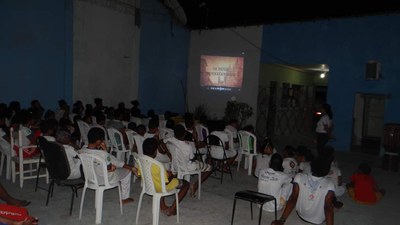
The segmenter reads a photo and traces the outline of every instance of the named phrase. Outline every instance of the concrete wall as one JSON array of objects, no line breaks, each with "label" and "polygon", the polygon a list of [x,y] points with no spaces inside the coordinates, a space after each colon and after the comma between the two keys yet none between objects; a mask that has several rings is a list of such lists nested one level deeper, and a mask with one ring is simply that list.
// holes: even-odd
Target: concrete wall
[{"label": "concrete wall", "polygon": [[[264,26],[263,39],[263,50],[292,64],[328,64],[330,68],[328,86],[328,101],[333,109],[335,126],[334,133],[336,141],[332,143],[336,149],[346,151],[350,149],[352,134],[352,125],[354,101],[357,92],[364,93],[390,94],[385,107],[385,122],[400,122],[400,107],[398,107],[400,96],[398,89],[400,82],[398,60],[400,56],[400,45],[399,41],[400,35],[400,16],[389,15],[347,19],[339,19],[315,22],[270,25]],[[383,78],[379,80],[365,80],[365,67],[368,60],[375,60],[382,63],[382,72]],[[278,61],[264,53],[262,57],[262,63],[270,63]]]},{"label": "concrete wall", "polygon": [[[254,115],[257,110],[257,98],[259,74],[260,50],[253,45],[261,47],[262,27],[254,26],[252,27],[227,29],[196,31],[191,32],[191,40],[187,86],[188,88],[188,100],[189,110],[193,112],[196,107],[202,104],[206,106],[212,119],[222,119],[227,101],[234,97],[238,101],[248,103],[253,109]],[[244,55],[243,85],[241,90],[237,92],[230,92],[206,90],[200,87],[200,56],[203,54],[232,56]],[[255,120],[255,115],[247,122],[254,124]]]},{"label": "concrete wall", "polygon": [[31,99],[39,99],[44,107],[49,108],[56,109],[58,100],[63,99],[70,101],[72,98],[72,0],[62,0],[58,1],[48,0],[32,1],[6,0],[0,2],[0,28],[1,32],[0,39],[0,102],[7,103],[14,100],[20,101],[23,107],[29,107]]},{"label": "concrete wall", "polygon": [[93,103],[94,98],[99,97],[103,99],[104,105],[111,106],[115,106],[120,102],[124,102],[128,108],[131,100],[137,99],[138,95],[138,62],[139,40],[139,31],[135,24],[134,7],[131,6],[135,1],[128,1],[129,5],[118,4],[114,1],[107,5],[105,0],[92,1],[74,0],[74,29],[73,42],[74,40],[73,97],[74,101],[81,100],[85,103]]},{"label": "concrete wall", "polygon": [[158,0],[146,0],[141,2],[142,16],[142,22],[140,48],[139,85],[139,94],[140,108],[144,114],[150,109],[154,109],[158,113],[163,113],[167,110],[180,113],[185,113],[185,101],[183,88],[186,83],[190,32],[172,18],[164,6]]}]

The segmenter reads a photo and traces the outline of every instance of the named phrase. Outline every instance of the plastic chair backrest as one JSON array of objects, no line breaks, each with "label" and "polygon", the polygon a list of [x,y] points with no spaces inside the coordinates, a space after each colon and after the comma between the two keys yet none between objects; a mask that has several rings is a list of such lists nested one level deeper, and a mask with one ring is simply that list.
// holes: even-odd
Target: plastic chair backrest
[{"label": "plastic chair backrest", "polygon": [[255,135],[247,131],[242,130],[238,132],[240,147],[241,148],[243,152],[250,154],[254,154],[256,153],[257,145],[256,147],[257,140]]},{"label": "plastic chair backrest", "polygon": [[174,137],[174,131],[172,129],[164,127],[160,127],[158,128],[160,132],[160,139],[164,139]]},{"label": "plastic chair backrest", "polygon": [[2,137],[0,137],[0,152],[3,154],[7,155],[11,155],[10,149],[11,151],[11,147],[10,143],[9,143]]},{"label": "plastic chair backrest", "polygon": [[143,183],[143,187],[146,193],[150,195],[153,195],[157,193],[155,187],[152,176],[151,168],[152,166],[156,166],[158,167],[160,172],[158,175],[160,177],[161,189],[162,187],[161,193],[167,193],[165,183],[164,171],[165,171],[164,167],[162,163],[148,156],[144,155],[140,155],[138,154],[137,156],[142,178]]},{"label": "plastic chair backrest", "polygon": [[[105,187],[111,186],[108,181],[107,166],[105,160],[104,160],[100,157],[99,156],[87,153],[82,153],[78,155],[81,160],[82,165],[85,179],[85,184],[89,187],[95,189],[96,189],[101,186],[107,186]],[[99,173],[98,175],[96,172],[97,170]]]},{"label": "plastic chair backrest", "polygon": [[137,150],[139,155],[143,155],[143,143],[145,139],[144,137],[138,134],[134,134],[136,135],[133,135],[134,140],[137,147]]},{"label": "plastic chair backrest", "polygon": [[133,147],[135,142],[134,137],[134,136],[136,133],[136,132],[129,129],[126,132],[127,137],[128,141],[129,149],[131,150]]},{"label": "plastic chair backrest", "polygon": [[51,142],[47,141],[44,137],[38,137],[37,140],[38,147],[40,148],[43,154],[46,163],[46,167],[49,173],[51,178],[57,180],[62,180],[67,179],[70,174],[70,169],[67,157],[63,146],[55,142]]},{"label": "plastic chair backrest", "polygon": [[121,133],[121,132],[114,128],[108,128],[107,131],[109,135],[111,143],[113,148],[117,150],[126,150],[126,148],[124,144],[123,143],[123,137]]},{"label": "plastic chair backrest", "polygon": [[234,135],[232,131],[228,129],[223,130],[228,134],[229,145],[229,149],[233,149],[234,147]]},{"label": "plastic chair backrest", "polygon": [[198,135],[198,139],[200,139],[197,141],[205,141],[206,137],[207,138],[209,134],[209,132],[208,128],[201,124],[197,124],[195,127]]},{"label": "plastic chair backrest", "polygon": [[90,144],[88,143],[88,139],[87,135],[90,128],[90,125],[85,122],[81,120],[78,120],[77,122],[78,126],[81,136],[82,141],[86,144]]}]

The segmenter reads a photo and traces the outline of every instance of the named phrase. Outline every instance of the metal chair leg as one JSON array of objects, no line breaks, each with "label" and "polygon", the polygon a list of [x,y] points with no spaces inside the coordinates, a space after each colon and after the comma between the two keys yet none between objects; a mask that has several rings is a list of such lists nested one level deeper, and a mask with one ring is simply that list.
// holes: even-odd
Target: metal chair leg
[{"label": "metal chair leg", "polygon": [[236,199],[235,197],[234,201],[232,213],[231,225],[233,225],[234,215],[235,213]]}]

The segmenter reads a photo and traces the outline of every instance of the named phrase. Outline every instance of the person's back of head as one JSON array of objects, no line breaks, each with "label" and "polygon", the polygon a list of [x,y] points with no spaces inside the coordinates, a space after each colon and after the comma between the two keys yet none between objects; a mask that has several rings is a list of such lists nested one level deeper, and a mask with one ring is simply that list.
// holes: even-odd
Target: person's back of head
[{"label": "person's back of head", "polygon": [[194,124],[194,117],[192,113],[185,113],[184,117],[185,123],[186,128],[189,129],[193,128]]},{"label": "person's back of head", "polygon": [[115,110],[114,113],[114,119],[117,120],[122,120],[124,112],[122,109],[119,108]]},{"label": "person's back of head", "polygon": [[253,131],[255,131],[253,126],[251,125],[247,125],[242,129],[245,131],[249,132],[253,134],[256,133]]},{"label": "person's back of head", "polygon": [[133,131],[135,131],[137,126],[135,122],[129,122],[127,128]]},{"label": "person's back of head", "polygon": [[166,128],[173,129],[174,129],[175,123],[172,119],[168,119],[166,122]]},{"label": "person's back of head", "polygon": [[153,118],[155,115],[155,111],[152,109],[151,109],[147,111],[147,117],[149,118]]},{"label": "person's back of head", "polygon": [[48,119],[50,120],[45,120],[41,121],[40,125],[40,129],[43,135],[53,136],[55,133],[57,129],[58,124],[57,120],[53,119]]},{"label": "person's back of head", "polygon": [[276,171],[283,171],[283,167],[282,165],[283,159],[281,155],[276,153],[272,155],[270,162],[270,168],[271,168]]},{"label": "person's back of head", "polygon": [[310,162],[314,160],[314,156],[311,150],[305,146],[298,146],[296,150],[297,157],[301,157],[303,158],[305,162]]},{"label": "person's back of head", "polygon": [[330,146],[324,146],[323,150],[322,151],[322,157],[323,157],[328,160],[332,162],[334,159],[334,148]]},{"label": "person's back of head", "polygon": [[154,130],[158,128],[159,126],[159,120],[156,118],[151,118],[149,121],[148,128],[149,126],[149,130]]},{"label": "person's back of head", "polygon": [[125,110],[125,104],[122,102],[120,102],[117,107],[118,109]]},{"label": "person's back of head", "polygon": [[364,162],[362,163],[360,163],[358,167],[358,171],[363,174],[368,175],[370,175],[372,169],[371,168],[369,164]]},{"label": "person's back of head", "polygon": [[295,149],[294,147],[290,145],[286,145],[283,152],[284,158],[291,157],[289,158],[293,158],[295,155]]},{"label": "person's back of head", "polygon": [[47,110],[44,115],[44,119],[46,120],[50,119],[54,119],[55,117],[55,112],[51,110]]},{"label": "person's back of head", "polygon": [[99,107],[103,106],[103,100],[100,98],[96,98],[95,97],[94,102],[97,107]]},{"label": "person's back of head", "polygon": [[88,140],[89,144],[93,144],[100,140],[103,141],[105,139],[105,135],[104,130],[98,127],[94,127],[90,129],[88,133]]},{"label": "person's back of head", "polygon": [[67,106],[67,102],[63,99],[62,99],[58,101],[58,104],[60,108],[66,107]]},{"label": "person's back of head", "polygon": [[137,131],[135,132],[142,136],[146,133],[146,129],[145,125],[141,124],[137,126],[135,131]]},{"label": "person's back of head", "polygon": [[182,125],[178,124],[176,125],[175,126],[173,130],[174,130],[174,135],[176,139],[180,140],[184,140],[186,132],[185,128]]},{"label": "person's back of head", "polygon": [[274,147],[274,146],[271,139],[269,138],[265,138],[263,143],[262,146],[261,153],[264,154],[271,155],[273,153]]},{"label": "person's back of head", "polygon": [[172,115],[173,114],[169,111],[165,111],[164,114],[164,119],[167,120],[171,119]]},{"label": "person's back of head", "polygon": [[100,125],[105,125],[106,119],[105,115],[101,112],[99,110],[96,114],[95,112],[96,116],[96,123]]},{"label": "person's back of head", "polygon": [[56,140],[58,143],[65,144],[65,145],[69,144],[71,139],[70,138],[71,134],[70,134],[69,130],[65,129],[58,129],[55,136]]},{"label": "person's back of head", "polygon": [[218,131],[224,131],[225,129],[225,123],[222,119],[221,121],[216,122],[215,126],[215,130]]},{"label": "person's back of head", "polygon": [[311,171],[313,176],[318,177],[323,177],[327,175],[329,173],[330,169],[330,162],[326,159],[323,157],[318,157],[312,161],[311,164]]},{"label": "person's back of head", "polygon": [[228,124],[237,129],[238,129],[239,125],[239,123],[237,119],[233,119],[229,120]]},{"label": "person's back of head", "polygon": [[158,146],[158,140],[154,138],[148,138],[144,140],[143,145],[143,154],[153,158],[157,155],[156,154]]},{"label": "person's back of head", "polygon": [[322,105],[322,109],[324,109],[326,114],[328,115],[330,119],[333,119],[333,115],[331,107],[329,104],[326,103]]}]

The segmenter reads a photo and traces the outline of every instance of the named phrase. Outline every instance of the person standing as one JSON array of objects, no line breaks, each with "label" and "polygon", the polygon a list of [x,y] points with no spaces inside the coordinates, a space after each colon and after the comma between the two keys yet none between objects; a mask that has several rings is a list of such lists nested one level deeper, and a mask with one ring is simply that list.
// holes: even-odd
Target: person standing
[{"label": "person standing", "polygon": [[324,146],[325,146],[331,137],[331,133],[333,129],[333,124],[332,120],[333,118],[333,114],[331,108],[329,104],[323,104],[321,108],[321,117],[317,123],[316,130],[316,135],[317,149],[318,155],[321,155],[323,151]]}]

